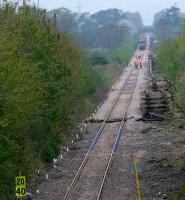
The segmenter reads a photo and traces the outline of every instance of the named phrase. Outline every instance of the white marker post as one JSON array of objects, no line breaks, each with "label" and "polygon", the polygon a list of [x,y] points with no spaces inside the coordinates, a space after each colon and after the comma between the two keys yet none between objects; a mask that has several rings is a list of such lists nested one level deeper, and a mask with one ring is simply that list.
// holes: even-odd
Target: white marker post
[{"label": "white marker post", "polygon": [[46,179],[47,181],[49,177],[47,173],[45,177],[46,177]]}]

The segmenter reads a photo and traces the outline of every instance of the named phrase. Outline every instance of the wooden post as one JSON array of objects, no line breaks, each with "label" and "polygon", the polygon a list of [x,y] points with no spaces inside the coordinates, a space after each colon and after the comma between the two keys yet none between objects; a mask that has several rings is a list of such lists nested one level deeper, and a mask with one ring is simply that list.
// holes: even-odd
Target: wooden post
[{"label": "wooden post", "polygon": [[138,200],[142,200],[141,194],[141,190],[140,186],[139,177],[137,165],[137,160],[135,155],[133,159],[134,160],[134,164],[135,174],[136,183],[138,196]]}]

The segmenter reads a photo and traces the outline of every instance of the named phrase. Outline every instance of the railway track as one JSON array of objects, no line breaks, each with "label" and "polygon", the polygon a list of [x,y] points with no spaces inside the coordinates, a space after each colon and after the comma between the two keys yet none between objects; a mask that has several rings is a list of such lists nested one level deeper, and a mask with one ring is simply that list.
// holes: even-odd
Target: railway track
[{"label": "railway track", "polygon": [[103,177],[99,192],[98,191],[98,196],[96,200],[100,200],[101,198],[102,193],[103,191],[104,185],[105,185],[109,170],[110,170],[113,160],[115,154],[119,143],[119,141],[121,137],[121,135],[123,131],[126,120],[128,109],[132,99],[132,95],[133,96],[137,81],[139,73],[139,71],[138,69],[136,76],[135,81],[133,85],[133,87],[130,93],[130,99],[129,97],[126,105],[126,109],[127,110],[123,111],[122,120],[119,126],[119,127],[114,144],[112,150],[111,154],[110,155],[106,169]]},{"label": "railway track", "polygon": [[[66,200],[70,198],[72,194],[80,193],[81,187],[84,183],[80,184],[79,182],[79,188],[75,188],[78,186],[77,182],[83,181],[85,174],[88,175],[88,165],[94,165],[95,161],[98,160],[102,163],[101,167],[105,170],[100,169],[102,176],[98,175],[99,179],[95,181],[94,180],[96,187],[93,191],[93,199],[100,200],[102,192],[104,188],[109,170],[111,167],[112,162],[118,146],[121,135],[123,130],[127,115],[127,112],[136,86],[139,73],[139,70],[131,69],[122,86],[117,96],[114,100],[107,113],[100,127],[97,132],[95,137],[90,146],[85,156],[68,189],[63,199]],[[126,97],[123,103],[124,105],[121,122],[115,124],[111,133],[115,133],[110,140],[109,132],[111,131],[106,130],[106,122],[111,116],[114,112],[115,107],[120,100],[120,96],[124,94],[126,92]],[[106,150],[102,149],[103,144],[106,142],[106,138],[108,144],[104,145],[108,148]],[[93,176],[92,177],[88,177],[89,180],[90,178],[93,186],[93,180],[98,178]],[[98,157],[100,149],[97,149],[101,147],[102,155]],[[88,195],[89,195],[86,188],[82,190]],[[80,199],[87,199],[87,196],[83,198]],[[79,190],[75,193],[74,190]],[[91,189],[91,184],[89,186]]]}]

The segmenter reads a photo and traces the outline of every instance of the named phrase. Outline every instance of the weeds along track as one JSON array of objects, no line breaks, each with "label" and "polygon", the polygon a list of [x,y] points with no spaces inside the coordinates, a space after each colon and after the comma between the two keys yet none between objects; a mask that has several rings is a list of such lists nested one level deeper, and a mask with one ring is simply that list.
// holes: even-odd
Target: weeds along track
[{"label": "weeds along track", "polygon": [[[138,80],[139,70],[134,70],[136,69],[131,68],[121,88],[120,89],[118,94],[114,100],[107,113],[101,125],[97,131],[96,135],[91,144],[85,156],[74,177],[70,185],[69,186],[65,195],[62,199],[67,200],[67,199],[74,200],[80,199],[99,200],[101,196],[107,176],[117,149],[122,132],[126,119],[129,106]],[[119,109],[121,104],[122,120],[121,122],[107,124],[106,121]]]}]

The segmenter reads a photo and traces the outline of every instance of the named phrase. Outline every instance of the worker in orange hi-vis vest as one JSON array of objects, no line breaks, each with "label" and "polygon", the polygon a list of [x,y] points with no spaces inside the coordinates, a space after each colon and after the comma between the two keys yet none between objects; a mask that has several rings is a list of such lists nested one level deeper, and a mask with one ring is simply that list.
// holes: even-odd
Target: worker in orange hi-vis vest
[{"label": "worker in orange hi-vis vest", "polygon": [[143,57],[143,53],[141,51],[138,55],[138,58],[140,61]]}]

